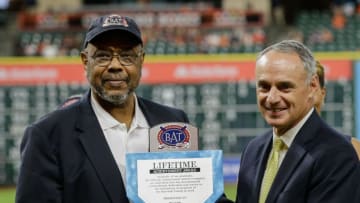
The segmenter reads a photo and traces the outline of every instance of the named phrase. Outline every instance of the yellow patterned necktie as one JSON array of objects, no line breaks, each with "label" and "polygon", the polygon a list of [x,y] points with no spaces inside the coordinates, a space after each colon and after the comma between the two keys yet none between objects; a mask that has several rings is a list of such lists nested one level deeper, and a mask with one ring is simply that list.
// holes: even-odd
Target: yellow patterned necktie
[{"label": "yellow patterned necktie", "polygon": [[265,201],[268,195],[268,193],[270,189],[279,167],[279,157],[280,151],[286,147],[285,143],[279,138],[275,138],[270,156],[271,156],[267,163],[267,165],[263,179],[261,187],[260,197],[259,199],[259,203],[265,203]]}]

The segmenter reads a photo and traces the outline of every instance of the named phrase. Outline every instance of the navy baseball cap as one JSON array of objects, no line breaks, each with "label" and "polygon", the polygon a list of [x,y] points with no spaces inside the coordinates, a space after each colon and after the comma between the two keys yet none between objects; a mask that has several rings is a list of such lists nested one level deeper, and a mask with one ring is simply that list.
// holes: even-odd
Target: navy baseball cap
[{"label": "navy baseball cap", "polygon": [[96,37],[100,35],[105,32],[115,30],[119,30],[127,32],[133,35],[141,44],[143,43],[140,30],[138,26],[133,19],[130,18],[126,16],[121,16],[117,14],[113,14],[109,15],[101,16],[92,21],[87,31],[84,43],[84,48],[86,47],[88,43]]}]

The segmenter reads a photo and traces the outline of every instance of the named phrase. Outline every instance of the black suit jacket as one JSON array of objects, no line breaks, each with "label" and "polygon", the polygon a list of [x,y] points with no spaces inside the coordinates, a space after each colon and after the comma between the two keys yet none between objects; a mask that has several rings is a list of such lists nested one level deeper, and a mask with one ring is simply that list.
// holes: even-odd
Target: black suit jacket
[{"label": "black suit jacket", "polygon": [[[266,203],[336,203],[355,203],[355,191],[359,186],[360,181],[357,156],[354,150],[348,141],[340,134],[328,126],[314,111],[296,136],[285,157],[279,169],[269,193]],[[265,134],[257,137],[250,141],[243,153],[239,171],[236,203],[258,203],[261,184],[272,142],[272,130]]]},{"label": "black suit jacket", "polygon": [[[22,161],[16,194],[16,202],[37,203],[48,202],[61,203],[125,203],[129,202],[127,198],[120,172],[112,155],[90,103],[90,94],[88,93],[78,102],[65,108],[53,112],[28,127],[25,132],[21,145],[21,155]],[[152,126],[166,122],[190,122],[183,111],[168,107],[140,98],[138,98],[139,105],[144,114],[149,125]]]}]

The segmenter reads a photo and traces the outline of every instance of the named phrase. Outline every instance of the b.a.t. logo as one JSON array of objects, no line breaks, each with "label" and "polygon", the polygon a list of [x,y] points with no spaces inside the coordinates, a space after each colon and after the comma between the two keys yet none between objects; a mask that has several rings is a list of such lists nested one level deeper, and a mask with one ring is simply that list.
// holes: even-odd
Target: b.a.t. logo
[{"label": "b.a.t. logo", "polygon": [[160,126],[160,130],[158,133],[158,135],[159,149],[168,148],[166,147],[175,148],[188,148],[190,144],[189,142],[190,136],[190,134],[188,130],[187,131],[187,126],[173,125],[170,125],[166,126]]}]

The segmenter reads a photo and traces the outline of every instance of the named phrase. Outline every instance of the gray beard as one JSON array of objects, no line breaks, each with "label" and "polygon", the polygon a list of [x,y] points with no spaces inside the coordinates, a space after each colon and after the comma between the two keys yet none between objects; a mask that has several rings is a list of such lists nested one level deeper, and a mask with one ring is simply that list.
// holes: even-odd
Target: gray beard
[{"label": "gray beard", "polygon": [[104,90],[100,87],[101,88],[97,88],[95,87],[94,89],[96,94],[102,98],[104,100],[116,106],[118,106],[124,104],[127,99],[128,99],[131,92],[128,92],[124,94],[120,95],[110,95],[106,94]]}]

